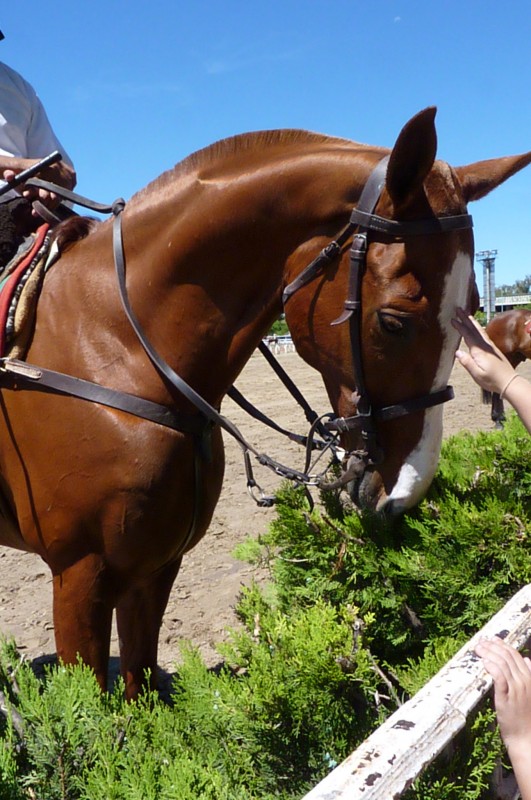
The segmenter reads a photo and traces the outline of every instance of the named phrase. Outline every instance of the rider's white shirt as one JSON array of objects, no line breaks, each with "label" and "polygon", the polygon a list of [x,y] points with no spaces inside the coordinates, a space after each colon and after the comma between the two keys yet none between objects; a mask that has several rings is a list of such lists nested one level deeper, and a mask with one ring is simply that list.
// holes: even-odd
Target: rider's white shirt
[{"label": "rider's white shirt", "polygon": [[[0,61],[0,155],[27,158],[41,158],[56,150],[61,152],[65,161],[72,164],[63,147],[53,131],[43,106],[32,86],[15,71]],[[0,197],[0,202],[16,195],[11,192]]]}]

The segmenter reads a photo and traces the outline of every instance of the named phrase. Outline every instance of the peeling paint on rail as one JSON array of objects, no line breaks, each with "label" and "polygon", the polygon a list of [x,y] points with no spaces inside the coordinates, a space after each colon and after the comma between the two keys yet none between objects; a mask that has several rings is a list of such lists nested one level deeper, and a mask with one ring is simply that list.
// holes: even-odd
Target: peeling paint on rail
[{"label": "peeling paint on rail", "polygon": [[507,603],[419,692],[392,715],[342,763],[306,795],[304,800],[394,800],[400,796],[466,724],[467,717],[492,686],[492,680],[473,650],[480,639],[501,635],[512,645],[520,650],[531,637],[531,584],[521,589]]}]

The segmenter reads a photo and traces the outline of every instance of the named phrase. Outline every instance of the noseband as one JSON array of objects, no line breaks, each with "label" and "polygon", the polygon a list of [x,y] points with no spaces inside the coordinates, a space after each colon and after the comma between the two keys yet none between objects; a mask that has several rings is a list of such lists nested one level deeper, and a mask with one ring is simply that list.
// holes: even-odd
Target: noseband
[{"label": "noseband", "polygon": [[388,406],[373,406],[367,389],[363,365],[361,339],[361,299],[362,281],[366,266],[369,232],[374,231],[399,238],[473,228],[472,216],[466,214],[409,221],[400,221],[377,216],[374,212],[384,186],[389,155],[376,164],[363,189],[357,207],[352,211],[349,223],[321,252],[283,292],[284,304],[302,287],[319,275],[341,252],[343,245],[353,236],[349,259],[350,263],[347,296],[342,314],[330,324],[334,326],[349,321],[352,359],[356,385],[356,415],[348,417],[338,417],[325,425],[329,430],[341,433],[359,429],[365,448],[348,454],[352,463],[350,479],[362,473],[367,465],[375,465],[383,461],[383,454],[376,437],[375,422],[391,420],[444,403],[454,397],[453,387],[449,386],[443,389]]}]

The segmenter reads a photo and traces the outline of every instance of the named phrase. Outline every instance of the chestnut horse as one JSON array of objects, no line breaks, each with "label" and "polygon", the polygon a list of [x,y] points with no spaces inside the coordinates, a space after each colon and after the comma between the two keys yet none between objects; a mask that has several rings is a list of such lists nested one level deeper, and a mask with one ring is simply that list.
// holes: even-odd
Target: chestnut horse
[{"label": "chestnut horse", "polygon": [[[515,309],[496,314],[489,322],[486,327],[487,334],[515,368],[521,363],[531,357],[531,309]],[[503,399],[497,393],[483,392],[483,399],[485,403],[491,403],[491,418],[495,423],[496,427],[501,428],[505,418]]]},{"label": "chestnut horse", "polygon": [[[424,495],[436,468],[442,434],[442,405],[459,338],[449,323],[457,305],[470,308],[474,304],[473,239],[466,203],[482,197],[531,161],[531,154],[486,161],[455,169],[436,159],[435,109],[425,109],[405,125],[392,150],[300,131],[255,132],[223,141],[193,155],[135,195],[120,214],[129,302],[152,349],[164,358],[166,367],[155,366],[123,309],[113,265],[113,221],[107,220],[65,251],[44,282],[27,362],[146,399],[181,415],[186,422],[181,431],[84,399],[24,387],[3,389],[0,434],[1,487],[6,509],[15,522],[10,533],[0,533],[2,543],[39,554],[52,571],[55,637],[58,655],[66,664],[80,657],[93,668],[102,688],[106,683],[112,614],[116,610],[122,672],[128,697],[138,695],[148,669],[155,681],[159,627],[183,555],[206,533],[221,489],[224,467],[222,434],[207,410],[216,409],[282,308],[283,289],[287,321],[299,354],[322,374],[347,454],[347,476],[352,496],[362,507],[399,514]],[[175,374],[208,405],[205,416],[173,380]],[[337,241],[309,270],[304,269],[335,236]]]}]

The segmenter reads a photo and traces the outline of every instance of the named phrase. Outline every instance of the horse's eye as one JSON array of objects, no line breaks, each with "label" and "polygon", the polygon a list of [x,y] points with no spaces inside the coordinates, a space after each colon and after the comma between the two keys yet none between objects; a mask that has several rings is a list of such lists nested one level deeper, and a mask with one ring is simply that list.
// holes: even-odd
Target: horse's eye
[{"label": "horse's eye", "polygon": [[407,317],[394,313],[380,311],[378,314],[380,324],[383,330],[390,334],[399,335],[403,335],[407,333],[408,327],[407,325],[408,321]]}]

